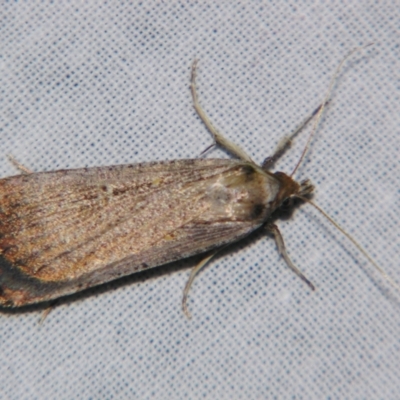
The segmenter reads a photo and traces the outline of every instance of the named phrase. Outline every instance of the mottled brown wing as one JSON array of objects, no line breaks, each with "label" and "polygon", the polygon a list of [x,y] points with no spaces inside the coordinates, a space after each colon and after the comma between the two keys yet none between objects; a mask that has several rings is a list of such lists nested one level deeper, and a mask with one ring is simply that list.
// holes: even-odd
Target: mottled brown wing
[{"label": "mottled brown wing", "polygon": [[[263,192],[258,195],[259,175],[247,164],[232,160],[203,160],[199,159],[58,171],[16,176],[0,180],[0,250],[9,267],[0,266],[0,285],[3,290],[0,302],[18,305],[57,297],[141,270],[159,265],[198,253],[225,243],[235,241],[259,226],[268,211],[260,209],[266,207],[268,194]],[[40,283],[38,292],[15,294],[16,289],[10,281],[25,279],[34,284]],[[249,184],[255,198],[245,199]],[[227,184],[235,187],[234,192],[223,189]],[[270,176],[271,184],[277,184]]]}]

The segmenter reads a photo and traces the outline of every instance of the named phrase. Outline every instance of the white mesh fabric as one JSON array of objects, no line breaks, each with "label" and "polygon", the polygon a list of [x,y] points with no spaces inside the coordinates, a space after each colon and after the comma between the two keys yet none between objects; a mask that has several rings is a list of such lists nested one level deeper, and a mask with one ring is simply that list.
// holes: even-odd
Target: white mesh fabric
[{"label": "white mesh fabric", "polygon": [[[400,249],[400,87],[399,6],[394,3],[353,2],[348,5],[288,2],[183,2],[106,3],[73,1],[57,3],[9,2],[2,5],[0,76],[0,172],[3,177],[17,173],[7,157],[11,153],[20,163],[35,171],[168,159],[195,157],[213,141],[193,111],[189,89],[190,65],[196,56],[199,60],[198,82],[200,101],[219,130],[242,147],[259,163],[271,153],[277,142],[321,102],[335,67],[351,48],[374,41],[376,45],[354,56],[340,74],[332,99],[297,179],[310,178],[316,186],[315,201],[351,233],[395,280],[400,283],[399,257]],[[400,392],[400,296],[344,237],[309,205],[295,210],[293,218],[278,222],[294,262],[318,288],[314,293],[290,271],[278,255],[273,240],[258,234],[223,251],[196,279],[188,300],[193,319],[188,322],[181,310],[182,290],[195,260],[186,260],[155,272],[146,273],[63,302],[39,326],[40,310],[0,313],[0,397],[10,399],[108,399],[112,398],[229,399],[300,398],[397,399]],[[304,145],[308,130],[295,141],[293,148],[275,167],[290,173]],[[213,150],[206,157],[227,157],[223,151]]]}]

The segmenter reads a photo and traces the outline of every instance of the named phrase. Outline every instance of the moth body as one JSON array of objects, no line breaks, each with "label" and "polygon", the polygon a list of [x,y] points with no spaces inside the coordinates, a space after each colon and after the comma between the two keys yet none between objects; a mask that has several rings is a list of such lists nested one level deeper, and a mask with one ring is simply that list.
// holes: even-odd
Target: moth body
[{"label": "moth body", "polygon": [[300,185],[282,173],[273,174],[249,162],[225,159],[192,159],[161,162],[36,173],[9,177],[0,180],[0,250],[2,257],[0,268],[0,304],[7,306],[19,306],[52,299],[75,292],[130,274],[203,252],[238,240],[264,224],[273,211],[291,194],[299,191]]}]

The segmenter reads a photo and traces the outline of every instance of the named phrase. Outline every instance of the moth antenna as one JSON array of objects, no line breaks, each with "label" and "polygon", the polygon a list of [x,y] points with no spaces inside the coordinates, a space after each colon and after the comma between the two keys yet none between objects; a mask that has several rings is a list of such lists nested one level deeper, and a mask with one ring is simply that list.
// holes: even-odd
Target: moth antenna
[{"label": "moth antenna", "polygon": [[353,54],[362,50],[374,44],[369,42],[369,44],[356,48],[351,51],[345,56],[337,67],[334,74],[331,79],[328,89],[324,98],[318,111],[310,134],[307,140],[307,142],[299,159],[294,169],[290,175],[291,178],[294,175],[301,164],[309,148],[310,143],[317,129],[318,125],[320,121],[326,105],[328,103],[333,87],[340,72],[344,64]]},{"label": "moth antenna", "polygon": [[363,248],[352,236],[348,233],[331,217],[321,208],[312,201],[307,198],[299,195],[292,196],[298,198],[311,205],[316,209],[349,240],[352,242],[355,247],[359,250],[384,278],[387,281],[395,288],[400,291],[400,286],[381,268]]}]

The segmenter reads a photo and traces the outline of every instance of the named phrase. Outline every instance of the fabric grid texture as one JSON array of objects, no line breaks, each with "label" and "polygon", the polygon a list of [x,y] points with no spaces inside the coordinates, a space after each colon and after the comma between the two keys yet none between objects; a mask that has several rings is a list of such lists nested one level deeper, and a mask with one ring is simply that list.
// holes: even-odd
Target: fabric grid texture
[{"label": "fabric grid texture", "polygon": [[[191,61],[199,58],[197,82],[201,104],[219,130],[261,163],[296,125],[321,102],[337,65],[352,48],[372,42],[373,46],[353,56],[343,68],[306,159],[295,176],[298,181],[309,177],[316,187],[314,201],[355,237],[395,281],[400,284],[400,81],[399,8],[396,2],[244,2],[2,2],[0,37],[0,172],[2,177],[18,174],[7,155],[35,171],[197,157],[213,140],[193,110],[189,87]],[[63,299],[40,326],[41,306],[18,311],[2,310],[0,317],[0,399],[148,399],[304,399],[399,399],[400,387],[400,293],[393,289],[351,244],[311,206],[302,205],[278,222],[292,260],[318,288],[314,293],[289,270],[277,252],[274,241],[260,232],[223,250],[195,280],[187,302],[193,318],[187,321],[181,310],[182,291],[191,269],[201,258],[184,260]],[[293,143],[291,148],[276,165],[277,170],[291,172],[311,131],[308,127]],[[207,152],[207,158],[230,157],[218,148]]]}]

